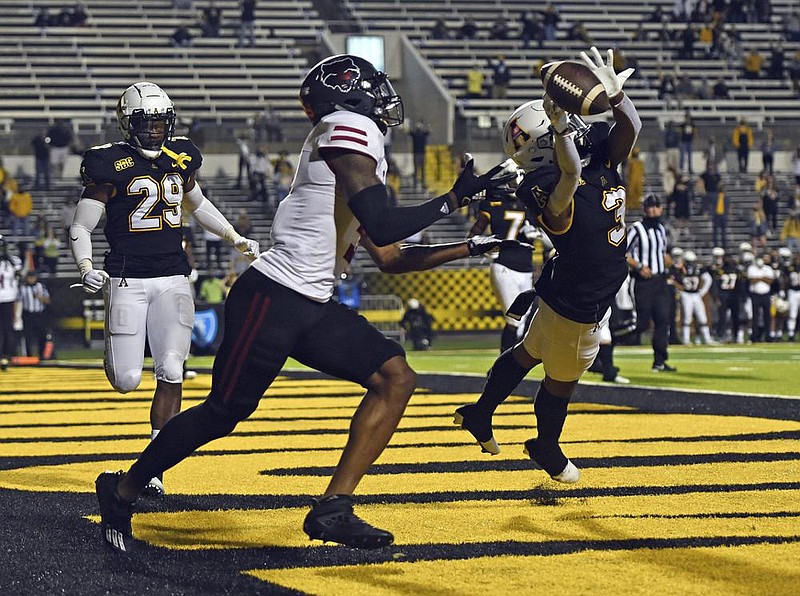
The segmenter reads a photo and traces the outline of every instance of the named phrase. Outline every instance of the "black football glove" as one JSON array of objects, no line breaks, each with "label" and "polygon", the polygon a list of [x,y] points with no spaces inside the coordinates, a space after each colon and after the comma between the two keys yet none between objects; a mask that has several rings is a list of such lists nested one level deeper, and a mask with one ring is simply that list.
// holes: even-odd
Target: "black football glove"
[{"label": "black football glove", "polygon": [[517,177],[517,165],[509,159],[495,166],[484,174],[479,176],[474,174],[474,161],[471,155],[466,153],[467,161],[463,170],[450,191],[456,195],[459,207],[467,206],[470,202],[483,199],[487,191],[502,185]]},{"label": "black football glove", "polygon": [[482,255],[495,249],[506,248],[512,246],[520,246],[528,248],[533,248],[531,245],[514,240],[504,239],[497,236],[485,236],[479,235],[468,238],[466,242],[468,247],[470,256],[477,256]]}]

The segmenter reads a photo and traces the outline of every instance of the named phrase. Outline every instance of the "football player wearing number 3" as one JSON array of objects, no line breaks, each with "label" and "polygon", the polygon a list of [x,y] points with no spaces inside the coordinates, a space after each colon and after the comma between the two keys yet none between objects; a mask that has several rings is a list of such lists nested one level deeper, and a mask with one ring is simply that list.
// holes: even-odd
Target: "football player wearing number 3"
[{"label": "football player wearing number 3", "polygon": [[[156,387],[150,413],[153,439],[170,418],[180,411],[184,362],[189,353],[194,316],[194,307],[189,278],[191,270],[182,246],[181,221],[182,209],[188,210],[202,227],[233,243],[242,253],[254,260],[259,252],[258,242],[240,236],[229,222],[204,195],[194,176],[203,162],[200,152],[188,138],[173,136],[176,115],[172,101],[160,87],[150,82],[137,82],[126,89],[117,103],[117,119],[124,141],[93,147],[85,153],[80,171],[84,188],[70,230],[71,249],[80,272],[83,289],[90,294],[103,290],[106,314],[104,364],[107,377],[117,391],[125,393],[135,390],[141,382],[146,338],[153,356]],[[91,234],[105,213],[105,234],[110,246],[102,269],[92,262]],[[162,479],[155,476],[149,481],[146,492],[153,495],[164,494]]]},{"label": "football player wearing number 3", "polygon": [[[393,535],[362,520],[353,512],[353,492],[372,463],[382,453],[398,424],[416,384],[416,375],[407,362],[401,345],[386,337],[352,309],[331,299],[335,282],[361,243],[383,271],[394,273],[426,269],[454,259],[482,254],[509,241],[481,236],[452,244],[402,247],[396,243],[469,203],[487,190],[507,181],[506,171],[515,176],[515,164],[498,165],[481,176],[475,175],[471,159],[448,193],[413,207],[391,206],[385,184],[387,162],[384,152],[384,133],[403,121],[403,106],[387,75],[362,58],[350,55],[328,57],[310,70],[299,91],[302,105],[313,126],[304,143],[291,189],[277,209],[272,229],[273,244],[235,281],[226,300],[224,338],[214,362],[211,392],[204,402],[173,417],[126,473],[101,473],[96,482],[104,541],[115,550],[129,550],[134,544],[131,529],[132,505],[150,478],[179,463],[200,446],[226,435],[253,412],[289,357],[328,374],[360,384],[367,390],[350,423],[349,436],[332,478],[305,518],[303,529],[309,537],[360,548],[378,548],[392,543]],[[271,440],[280,448],[279,435]]]},{"label": "football player wearing number 3", "polygon": [[606,63],[594,46],[590,57],[582,51],[581,57],[604,86],[610,101],[614,124],[597,123],[587,127],[579,117],[566,113],[547,97],[521,105],[511,116],[504,127],[504,149],[527,173],[516,195],[538,214],[538,223],[551,239],[557,252],[546,264],[534,287],[540,302],[524,340],[501,355],[491,368],[480,400],[456,409],[455,421],[472,434],[485,452],[496,454],[500,450],[492,431],[492,414],[534,366],[543,363],[545,375],[534,401],[538,436],[525,442],[525,453],[555,480],[568,483],[578,482],[580,472],[561,450],[559,442],[573,388],[597,355],[602,330],[607,328],[611,305],[628,272],[626,260],[625,193],[617,168],[633,147],[642,124],[633,104],[621,88],[630,71],[617,75],[613,69],[613,53],[609,49]]}]

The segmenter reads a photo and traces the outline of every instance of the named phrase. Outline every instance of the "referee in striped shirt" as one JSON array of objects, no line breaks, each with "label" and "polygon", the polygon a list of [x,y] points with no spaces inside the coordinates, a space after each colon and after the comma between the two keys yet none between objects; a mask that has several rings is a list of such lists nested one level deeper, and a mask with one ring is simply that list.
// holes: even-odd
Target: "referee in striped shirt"
[{"label": "referee in striped shirt", "polygon": [[38,348],[36,355],[42,357],[49,326],[45,310],[50,301],[50,296],[48,290],[38,279],[37,271],[29,270],[26,275],[24,284],[20,284],[18,298],[22,303],[23,326],[27,352],[29,356],[35,355],[33,349],[35,344]]},{"label": "referee in striped shirt", "polygon": [[647,330],[653,321],[652,347],[654,351],[653,372],[676,371],[667,363],[668,355],[670,303],[672,297],[668,283],[668,274],[671,261],[667,251],[667,235],[666,230],[660,219],[662,212],[661,200],[654,194],[650,194],[643,200],[644,218],[628,227],[627,261],[632,271],[633,287],[637,317],[637,336]]}]

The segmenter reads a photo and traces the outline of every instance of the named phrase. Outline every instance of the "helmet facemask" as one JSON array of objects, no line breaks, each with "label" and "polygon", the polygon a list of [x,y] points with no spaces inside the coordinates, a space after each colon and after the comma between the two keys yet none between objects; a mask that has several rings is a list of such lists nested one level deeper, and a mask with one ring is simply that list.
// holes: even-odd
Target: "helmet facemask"
[{"label": "helmet facemask", "polygon": [[129,119],[129,143],[145,151],[154,152],[160,152],[162,145],[173,135],[175,124],[175,112],[164,114],[148,114],[141,110],[135,110]]},{"label": "helmet facemask", "polygon": [[155,159],[160,155],[163,144],[172,137],[175,128],[176,116],[173,103],[163,90],[155,84],[143,81],[131,85],[120,98],[117,105],[117,115],[119,128],[126,141],[145,157],[149,159]]},{"label": "helmet facemask", "polygon": [[372,78],[362,81],[361,85],[364,91],[369,95],[373,96],[375,101],[373,111],[373,115],[388,128],[401,124],[404,119],[404,109],[401,97],[395,91],[388,77],[385,73],[378,71]]}]

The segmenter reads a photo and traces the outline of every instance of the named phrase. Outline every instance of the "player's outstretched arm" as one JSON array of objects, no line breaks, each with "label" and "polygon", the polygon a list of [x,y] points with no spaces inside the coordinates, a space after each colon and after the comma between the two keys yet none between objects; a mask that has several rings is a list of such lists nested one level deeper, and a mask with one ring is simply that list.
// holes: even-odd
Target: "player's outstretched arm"
[{"label": "player's outstretched arm", "polygon": [[243,254],[251,259],[257,258],[260,251],[259,243],[255,240],[243,237],[235,231],[234,227],[225,217],[204,195],[199,185],[192,176],[187,183],[187,187],[184,191],[183,205],[204,229],[230,242]]},{"label": "player's outstretched arm", "polygon": [[91,235],[105,212],[105,205],[109,197],[109,191],[105,185],[92,185],[86,187],[75,211],[69,234],[71,252],[80,272],[82,286],[85,292],[93,294],[100,290],[109,280],[109,275],[104,271],[93,268]]},{"label": "player's outstretched arm", "polygon": [[373,243],[378,246],[387,246],[400,241],[424,229],[436,221],[465,205],[484,192],[507,181],[502,167],[496,167],[481,176],[474,175],[474,164],[471,159],[448,193],[411,207],[391,207],[385,184],[375,175],[375,160],[365,155],[353,152],[332,150],[325,153],[326,162],[336,176],[336,182],[344,191],[351,209],[368,234]]},{"label": "player's outstretched arm", "polygon": [[520,244],[515,240],[507,240],[492,236],[477,236],[469,238],[463,242],[432,245],[401,245],[396,243],[388,246],[381,247],[372,242],[365,233],[362,237],[362,244],[379,267],[382,272],[394,274],[431,269],[448,262],[463,258],[474,256],[479,256],[507,244]]},{"label": "player's outstretched arm", "polygon": [[582,169],[580,158],[574,139],[575,134],[569,127],[567,115],[564,110],[555,104],[549,97],[545,94],[543,107],[551,123],[554,133],[554,147],[557,165],[560,173],[558,181],[550,195],[543,216],[549,228],[556,231],[564,228],[562,219],[569,218],[569,208],[572,203],[574,194],[578,187]]},{"label": "player's outstretched arm", "polygon": [[627,158],[635,143],[642,126],[640,119],[633,103],[623,91],[623,85],[635,70],[630,68],[616,74],[613,67],[614,54],[612,49],[607,50],[607,59],[605,63],[596,47],[592,46],[590,50],[591,57],[584,52],[580,52],[581,59],[596,75],[603,84],[610,102],[615,123],[609,134],[609,157],[613,165],[621,163]]}]

